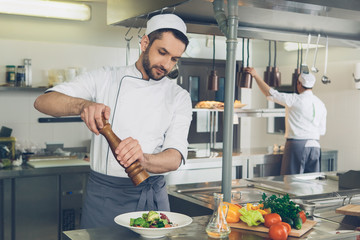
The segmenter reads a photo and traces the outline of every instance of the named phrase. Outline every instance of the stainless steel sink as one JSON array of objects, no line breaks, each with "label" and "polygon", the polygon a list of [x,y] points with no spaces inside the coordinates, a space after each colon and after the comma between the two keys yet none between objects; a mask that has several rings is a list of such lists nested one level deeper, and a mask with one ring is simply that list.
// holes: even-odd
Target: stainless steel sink
[{"label": "stainless steel sink", "polygon": [[[231,202],[240,204],[251,203],[258,203],[262,198],[264,192],[268,197],[276,193],[266,190],[257,188],[254,184],[249,184],[245,186],[232,186],[231,195]],[[209,187],[197,188],[181,190],[177,190],[177,192],[192,198],[205,202],[212,205],[214,201],[213,196],[214,193],[220,193],[222,188],[218,187]]]},{"label": "stainless steel sink", "polygon": [[301,208],[307,211],[311,215],[324,212],[330,209],[335,209],[344,205],[352,203],[360,203],[360,198],[359,189],[354,189],[356,190],[351,190],[335,192],[304,196],[297,197],[296,199],[293,199],[294,202],[299,204]]}]

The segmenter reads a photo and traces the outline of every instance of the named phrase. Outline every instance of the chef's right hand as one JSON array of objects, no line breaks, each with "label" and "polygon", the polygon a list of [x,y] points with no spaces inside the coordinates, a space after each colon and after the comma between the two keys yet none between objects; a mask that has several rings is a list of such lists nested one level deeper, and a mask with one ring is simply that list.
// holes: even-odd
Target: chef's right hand
[{"label": "chef's right hand", "polygon": [[252,77],[255,77],[257,74],[256,70],[254,68],[250,67],[247,67],[243,70],[246,72],[250,73]]},{"label": "chef's right hand", "polygon": [[110,116],[110,107],[109,107],[104,104],[87,101],[86,101],[83,106],[80,114],[81,118],[85,123],[90,130],[97,135],[99,135],[99,129],[102,129],[104,126],[102,119],[102,116],[104,116],[105,120],[108,120]]}]

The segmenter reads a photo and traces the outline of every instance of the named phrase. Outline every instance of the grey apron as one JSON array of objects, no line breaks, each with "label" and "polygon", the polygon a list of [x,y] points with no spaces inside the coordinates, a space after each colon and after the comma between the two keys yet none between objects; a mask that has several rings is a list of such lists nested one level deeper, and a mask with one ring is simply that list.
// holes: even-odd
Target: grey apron
[{"label": "grey apron", "polygon": [[315,172],[320,172],[320,167],[321,149],[318,147],[305,147],[305,145],[308,140],[287,139],[284,150],[281,167],[281,175],[296,174]]},{"label": "grey apron", "polygon": [[116,225],[114,218],[120,214],[135,211],[147,211],[151,210],[160,211],[170,211],[170,208],[165,179],[164,176],[152,176],[137,186],[135,187],[130,179],[105,175],[91,170],[88,181],[85,197],[85,201],[82,209],[81,224],[80,228],[90,228]]}]

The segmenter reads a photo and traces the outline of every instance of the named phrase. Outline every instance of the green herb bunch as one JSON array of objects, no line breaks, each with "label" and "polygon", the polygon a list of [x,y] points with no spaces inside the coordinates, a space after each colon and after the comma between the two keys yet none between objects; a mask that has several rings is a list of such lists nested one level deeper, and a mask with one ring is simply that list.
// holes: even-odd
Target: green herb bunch
[{"label": "green herb bunch", "polygon": [[279,214],[282,218],[286,218],[287,217],[292,219],[296,219],[298,215],[298,214],[301,210],[301,208],[292,201],[290,199],[289,195],[287,194],[282,197],[278,197],[275,195],[273,195],[269,197],[264,193],[263,192],[262,199],[259,203],[264,205],[263,209],[269,208],[271,209],[271,213],[275,213]]}]

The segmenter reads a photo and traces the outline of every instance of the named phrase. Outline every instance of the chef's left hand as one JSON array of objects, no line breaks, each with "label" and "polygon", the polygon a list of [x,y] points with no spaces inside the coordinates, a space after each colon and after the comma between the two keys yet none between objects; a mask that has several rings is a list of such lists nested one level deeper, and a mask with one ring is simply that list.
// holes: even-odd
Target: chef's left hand
[{"label": "chef's left hand", "polygon": [[138,140],[131,138],[133,137],[128,137],[120,142],[120,143],[115,150],[116,156],[117,159],[122,166],[126,168],[130,166],[130,165],[138,159],[140,163],[143,160],[144,156],[143,152],[139,143]]}]

